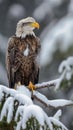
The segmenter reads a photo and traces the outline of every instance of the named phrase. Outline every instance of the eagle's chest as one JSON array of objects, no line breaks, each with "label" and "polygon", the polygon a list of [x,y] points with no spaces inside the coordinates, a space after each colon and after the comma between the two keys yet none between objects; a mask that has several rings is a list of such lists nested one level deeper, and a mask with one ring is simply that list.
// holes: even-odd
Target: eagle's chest
[{"label": "eagle's chest", "polygon": [[21,53],[23,53],[24,56],[33,55],[34,54],[35,55],[37,51],[37,43],[33,38],[33,40],[29,38],[25,38],[27,39],[18,40],[17,43],[18,49],[19,49]]},{"label": "eagle's chest", "polygon": [[20,51],[24,56],[28,56],[31,50],[30,45],[29,47],[29,43],[25,43],[21,42],[18,46],[18,48]]},{"label": "eagle's chest", "polygon": [[33,57],[29,56],[24,56],[24,58],[20,67],[20,70],[23,71],[23,74],[26,75],[27,78],[34,70],[35,66],[35,59]]},{"label": "eagle's chest", "polygon": [[30,51],[30,48],[28,47],[28,43],[25,50],[23,50],[23,54],[24,56],[28,56]]}]

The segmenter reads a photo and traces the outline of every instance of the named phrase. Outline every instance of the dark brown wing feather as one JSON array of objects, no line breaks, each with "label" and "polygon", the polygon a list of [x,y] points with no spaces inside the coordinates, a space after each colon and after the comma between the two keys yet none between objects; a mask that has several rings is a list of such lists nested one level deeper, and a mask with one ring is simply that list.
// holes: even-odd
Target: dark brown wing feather
[{"label": "dark brown wing feather", "polygon": [[[14,36],[12,37],[11,37],[8,44],[8,48],[6,58],[6,65],[7,71],[9,82],[9,87],[12,88],[13,88],[16,82],[17,84],[20,80],[21,84],[23,84],[28,85],[30,81],[34,84],[38,82],[39,74],[39,66],[37,65],[36,58],[40,49],[40,45],[39,41],[37,37],[36,38],[33,36],[28,36],[25,38],[24,39],[18,38]],[[24,53],[23,53],[25,50],[28,43],[29,49],[29,54],[28,56],[24,56]]]},{"label": "dark brown wing feather", "polygon": [[[21,53],[19,53],[19,49],[15,46],[15,42],[14,37],[13,37],[9,39],[8,48],[6,56],[6,64],[7,72],[9,83],[9,87],[12,88],[14,87],[15,79],[15,73],[18,69],[21,63],[21,59],[19,63],[19,59],[23,56],[21,56]],[[19,56],[19,54],[20,54],[20,55]],[[18,59],[18,57],[19,57],[19,58]]]}]

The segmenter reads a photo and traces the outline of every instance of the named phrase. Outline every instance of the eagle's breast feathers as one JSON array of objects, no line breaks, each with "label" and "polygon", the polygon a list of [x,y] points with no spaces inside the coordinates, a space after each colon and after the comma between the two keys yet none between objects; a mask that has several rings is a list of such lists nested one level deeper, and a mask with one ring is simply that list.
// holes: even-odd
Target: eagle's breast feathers
[{"label": "eagle's breast feathers", "polygon": [[28,56],[29,54],[29,48],[27,43],[27,46],[25,50],[24,51],[24,56]]}]

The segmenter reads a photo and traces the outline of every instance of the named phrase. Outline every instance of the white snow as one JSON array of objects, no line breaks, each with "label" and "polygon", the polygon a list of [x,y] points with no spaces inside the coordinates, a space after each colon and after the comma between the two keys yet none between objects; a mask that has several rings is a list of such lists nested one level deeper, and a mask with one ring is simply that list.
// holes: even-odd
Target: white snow
[{"label": "white snow", "polygon": [[24,52],[24,56],[28,56],[29,54],[29,52],[28,43],[27,46]]},{"label": "white snow", "polygon": [[12,120],[14,107],[13,106],[13,98],[11,97],[9,97],[6,101],[3,107],[1,112],[0,119],[1,120],[4,118],[2,117],[7,117],[7,121],[8,123]]},{"label": "white snow", "polygon": [[20,120],[17,124],[16,130],[21,130],[21,126],[22,122]]},{"label": "white snow", "polygon": [[19,94],[19,93],[15,95],[14,98],[16,100],[20,103],[18,104],[23,104],[23,105],[27,104],[28,105],[33,104],[32,100],[27,96],[23,94]]},{"label": "white snow", "polygon": [[54,100],[49,100],[48,104],[53,107],[58,108],[56,107],[61,107],[69,105],[73,105],[73,102],[69,100],[61,99],[58,99]]},{"label": "white snow", "polygon": [[[17,91],[13,89],[9,89],[9,88],[3,85],[0,85],[0,91],[1,89],[0,94],[0,95],[4,93],[2,92],[5,92],[7,97],[9,95],[13,96],[17,93],[19,93]],[[1,97],[0,100],[1,102]]]},{"label": "white snow", "polygon": [[70,56],[70,57],[63,61],[62,62],[59,67],[59,73],[62,73],[64,69],[67,69],[67,71],[72,71],[71,68],[73,65],[73,56]]},{"label": "white snow", "polygon": [[22,85],[21,86],[17,86],[17,90],[18,92],[23,94],[31,98],[31,93],[28,88],[28,86]]},{"label": "white snow", "polygon": [[59,89],[61,83],[64,79],[69,81],[71,78],[73,74],[73,57],[71,55],[70,57],[63,61],[62,62],[59,66],[59,70],[58,68],[59,73],[61,73],[60,77],[59,78],[57,83],[56,81],[56,85],[55,89]]},{"label": "white snow", "polygon": [[[6,92],[7,95],[9,95],[10,94],[11,96],[14,97],[14,100],[16,100],[21,103],[20,104],[32,104],[33,102],[32,102],[31,98],[28,96],[22,93],[21,89],[20,89],[21,93],[20,92],[13,89],[9,89],[9,88],[7,88],[7,87],[0,85],[0,87],[2,87],[2,92]],[[24,86],[24,90],[26,90],[26,87]],[[20,88],[22,88],[20,87]]]},{"label": "white snow", "polygon": [[16,112],[15,119],[16,122],[18,119],[19,114],[21,116],[23,116],[24,108],[24,106],[20,105],[22,106],[19,106]]},{"label": "white snow", "polygon": [[[10,101],[10,102],[7,107],[8,107],[8,111],[7,122],[10,123],[13,117],[14,107],[14,100],[13,97]],[[11,97],[10,96],[10,98],[11,98]]]},{"label": "white snow", "polygon": [[60,86],[62,81],[64,80],[66,72],[66,70],[64,71],[63,72],[59,78],[57,83],[56,84],[54,91],[55,90],[59,89]]},{"label": "white snow", "polygon": [[17,87],[17,91],[13,89],[11,89],[3,85],[0,85],[0,91],[1,89],[0,94],[1,92],[0,96],[3,92],[6,92],[6,95],[10,95],[9,94],[14,97],[14,95],[19,94],[21,94],[22,92],[22,94],[27,96],[30,97],[31,97],[31,93],[24,85],[18,86]]},{"label": "white snow", "polygon": [[44,112],[41,107],[40,107],[36,105],[31,105],[26,107],[25,105],[24,110],[24,115],[26,116],[23,117],[22,124],[22,128],[25,129],[26,127],[26,122],[27,122],[29,118],[34,117],[38,120],[39,124],[43,126],[44,124]]},{"label": "white snow", "polygon": [[57,126],[61,127],[61,130],[68,130],[61,122],[52,117],[49,117],[50,122]]},{"label": "white snow", "polygon": [[64,73],[64,78],[62,79],[65,79],[70,80],[73,74],[73,68],[72,70],[73,66],[73,57],[68,57],[70,58],[66,58],[68,59],[63,61],[62,62],[59,67],[59,72],[63,74],[60,75],[63,75]]},{"label": "white snow", "polygon": [[54,118],[57,118],[55,119],[59,120],[62,114],[62,110],[60,109],[55,113]]},{"label": "white snow", "polygon": [[54,80],[53,80],[46,82],[39,83],[35,85],[37,88],[41,88],[41,86],[47,86],[45,85],[50,86],[52,83],[53,88],[54,86],[59,80],[60,79],[56,79]]}]

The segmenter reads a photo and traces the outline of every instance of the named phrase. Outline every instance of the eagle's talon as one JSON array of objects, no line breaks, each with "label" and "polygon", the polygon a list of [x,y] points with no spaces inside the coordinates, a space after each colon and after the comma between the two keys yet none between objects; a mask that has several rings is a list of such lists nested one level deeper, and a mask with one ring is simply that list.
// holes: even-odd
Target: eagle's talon
[{"label": "eagle's talon", "polygon": [[36,87],[30,80],[28,87],[31,91],[32,91],[36,89]]}]

